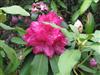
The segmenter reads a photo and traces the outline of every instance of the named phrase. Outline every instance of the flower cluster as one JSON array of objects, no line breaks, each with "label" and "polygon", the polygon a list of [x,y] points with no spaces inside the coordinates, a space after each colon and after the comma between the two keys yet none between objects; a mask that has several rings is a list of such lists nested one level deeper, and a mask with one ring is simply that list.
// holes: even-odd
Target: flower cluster
[{"label": "flower cluster", "polygon": [[42,22],[46,22],[53,23],[57,25],[61,26],[61,24],[63,20],[63,18],[57,15],[55,12],[52,11],[50,12],[49,13],[45,15],[45,14],[40,15],[38,19],[38,21]]},{"label": "flower cluster", "polygon": [[36,12],[47,11],[48,11],[48,6],[43,2],[36,2],[38,3],[33,3],[32,6],[32,13]]},{"label": "flower cluster", "polygon": [[[39,15],[38,21],[33,21],[30,26],[26,31],[26,33],[23,37],[24,39],[28,44],[26,45],[34,47],[33,48],[33,53],[36,54],[43,53],[50,58],[54,55],[57,54],[59,55],[60,54],[64,52],[64,48],[66,44],[67,45],[68,44],[68,40],[67,39],[64,35],[59,28],[55,28],[53,27],[49,24],[45,24],[44,22],[52,22],[58,24],[56,25],[60,25],[62,21],[63,20],[59,18],[54,12],[51,12],[46,15],[45,14],[40,16]],[[46,17],[49,16],[48,18]]]}]

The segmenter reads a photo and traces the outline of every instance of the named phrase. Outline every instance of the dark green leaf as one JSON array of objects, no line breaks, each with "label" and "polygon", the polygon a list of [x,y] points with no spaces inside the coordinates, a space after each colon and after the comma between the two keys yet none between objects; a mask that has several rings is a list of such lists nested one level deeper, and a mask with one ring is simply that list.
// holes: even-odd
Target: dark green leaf
[{"label": "dark green leaf", "polygon": [[23,53],[23,56],[26,57],[32,50],[32,48],[27,48],[26,50],[26,47]]},{"label": "dark green leaf", "polygon": [[51,8],[52,10],[57,12],[57,6],[54,0],[52,0],[51,3]]},{"label": "dark green leaf", "polygon": [[67,7],[63,1],[59,0],[57,0],[60,6],[66,9],[67,9]]},{"label": "dark green leaf", "polygon": [[31,64],[33,57],[31,54],[30,56],[29,56],[26,58],[22,68],[19,75],[30,75],[31,71]]},{"label": "dark green leaf", "polygon": [[10,73],[16,70],[19,64],[19,61],[17,56],[15,50],[4,43],[4,41],[0,40],[0,47],[4,50],[7,55],[7,56],[10,60],[10,63],[6,69],[6,73],[9,72]]}]

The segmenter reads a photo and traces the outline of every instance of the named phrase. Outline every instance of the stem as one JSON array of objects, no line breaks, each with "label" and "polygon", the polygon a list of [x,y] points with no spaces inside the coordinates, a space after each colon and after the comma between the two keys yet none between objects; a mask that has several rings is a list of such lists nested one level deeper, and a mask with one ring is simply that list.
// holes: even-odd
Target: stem
[{"label": "stem", "polygon": [[75,69],[75,68],[74,66],[73,71],[75,74],[75,75],[79,75],[78,74]]},{"label": "stem", "polygon": [[81,62],[78,66],[82,65],[92,54],[93,52],[92,50],[89,55]]}]

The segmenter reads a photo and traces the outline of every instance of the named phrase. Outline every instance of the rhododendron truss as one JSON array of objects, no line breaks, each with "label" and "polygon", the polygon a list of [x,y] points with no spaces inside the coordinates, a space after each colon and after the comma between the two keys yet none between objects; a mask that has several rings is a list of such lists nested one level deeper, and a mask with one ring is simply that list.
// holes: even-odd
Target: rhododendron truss
[{"label": "rhododendron truss", "polygon": [[[26,33],[23,37],[23,38],[28,44],[26,45],[34,47],[33,48],[33,52],[34,54],[38,54],[42,53],[49,57],[50,59],[53,55],[57,54],[58,55],[64,52],[65,48],[65,47],[68,43],[68,40],[64,35],[59,28],[54,28],[49,24],[42,23],[45,21],[45,20],[48,21],[56,23],[58,26],[58,24],[60,25],[62,20],[55,14],[55,13],[51,12],[50,13],[46,15],[39,16],[38,21],[36,21],[32,22],[30,26],[26,31]],[[51,17],[49,17],[47,18],[47,17],[48,15]],[[43,16],[43,20],[42,18]],[[46,20],[46,19],[46,18],[48,19]]]},{"label": "rhododendron truss", "polygon": [[40,15],[38,19],[39,22],[45,22],[54,23],[60,26],[61,26],[62,21],[63,23],[63,18],[57,15],[55,12],[51,11],[49,13],[45,15],[45,14]]}]

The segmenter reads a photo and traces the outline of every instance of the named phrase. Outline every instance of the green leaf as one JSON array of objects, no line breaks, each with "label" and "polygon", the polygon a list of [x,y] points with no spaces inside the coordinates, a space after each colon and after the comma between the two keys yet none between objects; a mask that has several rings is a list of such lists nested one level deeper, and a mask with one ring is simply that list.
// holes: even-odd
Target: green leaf
[{"label": "green leaf", "polygon": [[33,58],[32,57],[34,56],[31,55],[26,58],[22,68],[19,75],[30,75],[31,71],[30,72],[31,68],[31,63]]},{"label": "green leaf", "polygon": [[17,37],[13,37],[11,40],[11,42],[18,44],[26,45],[25,44],[27,43],[23,41],[22,38]]},{"label": "green leaf", "polygon": [[55,0],[52,0],[51,3],[51,8],[52,10],[57,12],[57,6],[55,2],[53,1]]},{"label": "green leaf", "polygon": [[67,9],[67,7],[63,1],[59,0],[57,0],[60,6],[66,9]]},{"label": "green leaf", "polygon": [[94,14],[95,13],[97,12],[98,4],[93,2],[92,1],[91,8]]},{"label": "green leaf", "polygon": [[7,55],[7,56],[10,60],[10,64],[8,66],[5,71],[6,73],[10,73],[15,71],[19,65],[19,61],[17,56],[15,50],[4,43],[4,41],[0,40],[0,47],[4,50]]},{"label": "green leaf", "polygon": [[17,27],[14,29],[20,34],[18,35],[23,36],[26,32],[23,28]]},{"label": "green leaf", "polygon": [[100,1],[98,0],[92,0],[96,3],[98,3]]},{"label": "green leaf", "polygon": [[99,54],[100,56],[100,44],[93,44],[89,46],[87,46],[87,47],[93,50]]},{"label": "green leaf", "polygon": [[96,52],[95,51],[94,56],[96,60],[96,62],[100,64],[100,54]]},{"label": "green leaf", "polygon": [[21,7],[16,5],[12,5],[14,6],[4,7],[0,8],[1,9],[5,12],[9,14],[18,15],[26,16],[30,16],[30,14],[25,10]]},{"label": "green leaf", "polygon": [[81,65],[78,67],[84,71],[91,73],[95,73],[96,71],[90,68],[83,65]]},{"label": "green leaf", "polygon": [[84,1],[81,6],[79,10],[81,12],[78,14],[82,15],[90,6],[93,0],[84,0]]},{"label": "green leaf", "polygon": [[0,23],[0,27],[6,30],[14,30],[15,28],[9,26],[2,23]]},{"label": "green leaf", "polygon": [[6,20],[6,14],[0,13],[0,22],[5,22]]},{"label": "green leaf", "polygon": [[100,43],[100,30],[96,30],[94,34],[92,35],[95,36],[91,39],[92,41]]},{"label": "green leaf", "polygon": [[4,73],[2,69],[0,67],[0,75],[4,75]]},{"label": "green leaf", "polygon": [[92,75],[100,75],[100,69],[98,70],[97,70],[95,74]]},{"label": "green leaf", "polygon": [[69,25],[69,26],[74,33],[79,34],[79,32],[77,28],[73,25]]},{"label": "green leaf", "polygon": [[93,13],[88,13],[87,18],[87,22],[85,26],[85,32],[89,34],[93,32],[94,30],[95,23],[94,18],[92,14]]},{"label": "green leaf", "polygon": [[59,70],[62,75],[70,75],[72,69],[78,62],[81,56],[81,55],[80,51],[76,50],[66,50],[60,57],[58,63]]},{"label": "green leaf", "polygon": [[0,68],[3,68],[3,59],[1,55],[0,56]]},{"label": "green leaf", "polygon": [[72,16],[71,21],[74,22],[75,22],[80,15],[80,11],[79,10],[75,12]]},{"label": "green leaf", "polygon": [[57,66],[58,62],[59,56],[54,56],[54,57],[50,59],[50,64],[54,75],[57,75],[55,74],[59,73],[58,64]]},{"label": "green leaf", "polygon": [[48,60],[46,56],[42,54],[38,54],[40,55],[36,55],[31,64],[31,68],[32,66],[31,71],[31,75],[47,75],[48,71]]},{"label": "green leaf", "polygon": [[26,57],[32,50],[32,48],[25,48],[23,53],[23,57]]}]

